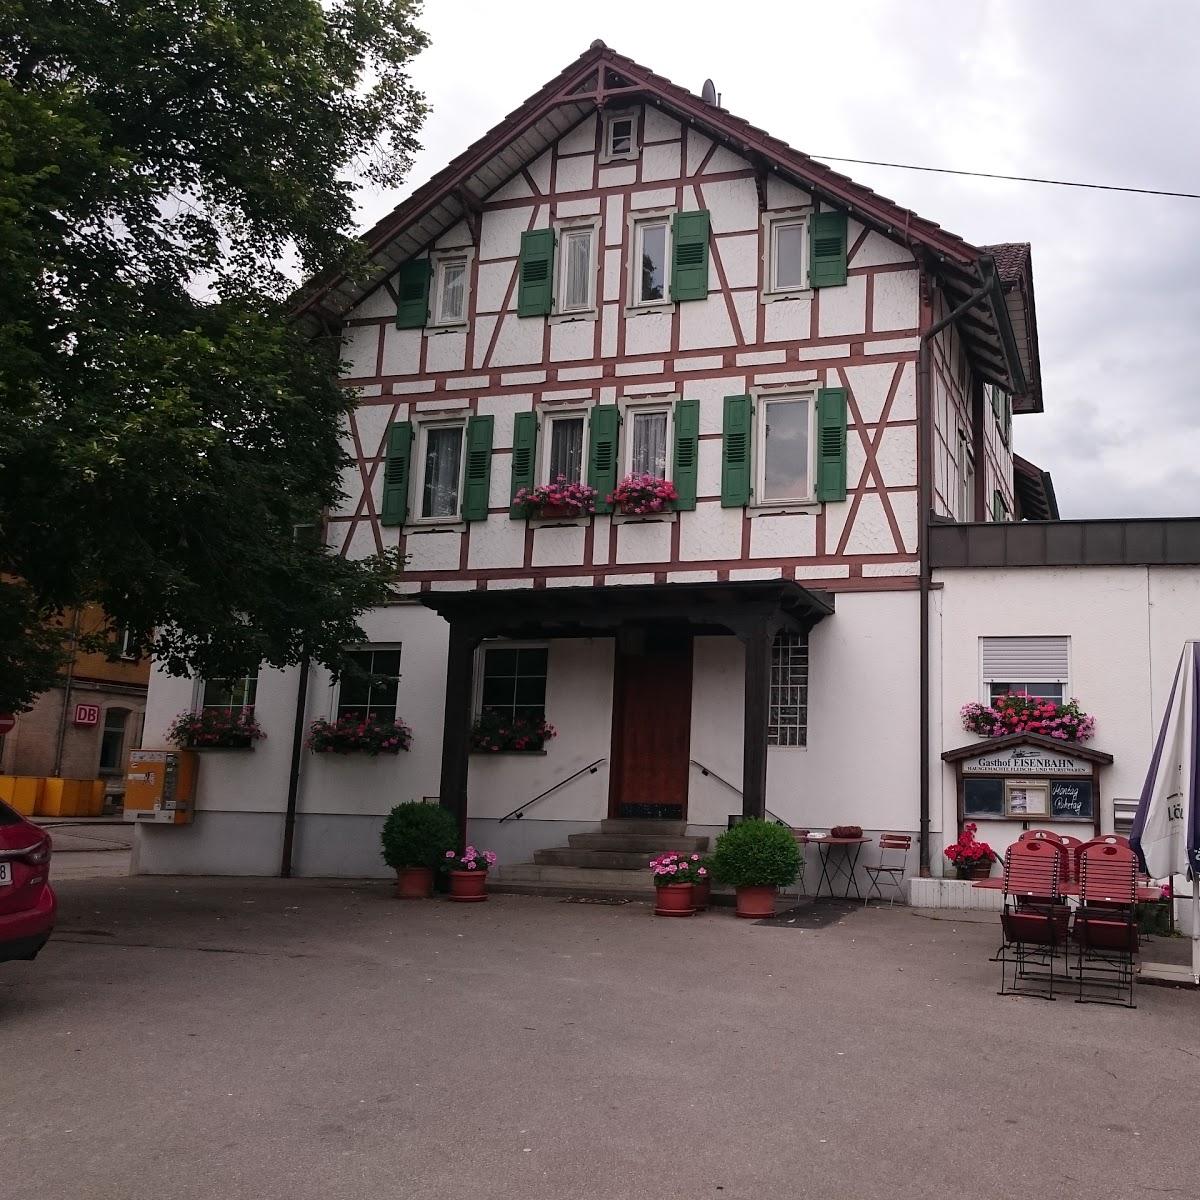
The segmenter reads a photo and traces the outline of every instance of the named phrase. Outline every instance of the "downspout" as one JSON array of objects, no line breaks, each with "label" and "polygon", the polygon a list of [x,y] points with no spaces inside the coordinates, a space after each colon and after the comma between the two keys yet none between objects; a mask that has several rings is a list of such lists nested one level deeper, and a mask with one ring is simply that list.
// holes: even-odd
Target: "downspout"
[{"label": "downspout", "polygon": [[292,873],[293,847],[298,801],[299,775],[304,736],[308,683],[310,672],[310,657],[306,652],[299,664],[299,678],[297,690],[287,798],[285,810],[280,872],[281,878],[290,878]]},{"label": "downspout", "polygon": [[922,878],[930,876],[930,663],[930,616],[931,568],[929,559],[928,532],[933,504],[932,475],[933,451],[933,411],[931,377],[931,344],[934,337],[989,294],[993,286],[994,268],[989,258],[982,261],[990,270],[981,286],[947,315],[920,333],[917,375],[919,425],[918,504],[919,571],[919,743],[920,780],[919,785],[919,867]]}]

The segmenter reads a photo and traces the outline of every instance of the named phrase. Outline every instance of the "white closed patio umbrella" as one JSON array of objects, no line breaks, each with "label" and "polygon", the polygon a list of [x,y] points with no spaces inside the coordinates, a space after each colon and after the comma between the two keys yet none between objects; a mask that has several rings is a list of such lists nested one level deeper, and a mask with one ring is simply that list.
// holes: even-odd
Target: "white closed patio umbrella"
[{"label": "white closed patio umbrella", "polygon": [[[1200,985],[1200,793],[1200,639],[1184,643],[1142,792],[1130,839],[1148,874],[1155,878],[1192,874],[1192,978]],[[1161,974],[1145,965],[1142,973]]]}]

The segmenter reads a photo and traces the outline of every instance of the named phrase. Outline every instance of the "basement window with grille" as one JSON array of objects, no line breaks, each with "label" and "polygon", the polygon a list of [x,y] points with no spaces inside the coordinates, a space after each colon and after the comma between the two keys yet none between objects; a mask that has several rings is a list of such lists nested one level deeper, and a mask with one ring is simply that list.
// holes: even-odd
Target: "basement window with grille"
[{"label": "basement window with grille", "polygon": [[807,745],[808,673],[808,642],[806,633],[780,632],[775,639],[772,651],[768,744],[774,746],[802,747]]}]

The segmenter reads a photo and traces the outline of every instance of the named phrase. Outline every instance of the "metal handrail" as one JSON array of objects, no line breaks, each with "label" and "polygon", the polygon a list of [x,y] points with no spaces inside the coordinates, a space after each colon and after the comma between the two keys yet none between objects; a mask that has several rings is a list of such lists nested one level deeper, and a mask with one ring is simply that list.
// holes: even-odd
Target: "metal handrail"
[{"label": "metal handrail", "polygon": [[499,819],[500,824],[510,819],[522,819],[525,810],[535,803],[556,791],[584,773],[595,773],[600,765],[606,761],[606,757],[601,757],[567,777],[554,784],[549,788]]},{"label": "metal handrail", "polygon": [[[742,790],[710,768],[693,758],[689,762],[698,768],[705,777],[710,776],[731,790],[739,796],[743,795]],[[773,820],[776,824],[790,828],[789,823],[783,820],[769,810],[764,808],[765,817]]]}]

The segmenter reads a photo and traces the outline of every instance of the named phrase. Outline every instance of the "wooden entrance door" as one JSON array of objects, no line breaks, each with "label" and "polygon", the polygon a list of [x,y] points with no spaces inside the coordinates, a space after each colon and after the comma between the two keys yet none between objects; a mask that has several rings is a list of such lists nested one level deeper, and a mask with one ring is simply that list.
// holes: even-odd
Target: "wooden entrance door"
[{"label": "wooden entrance door", "polygon": [[686,818],[689,770],[692,676],[692,640],[690,635],[662,634],[652,630],[628,640],[618,639],[614,676],[613,716],[609,811],[611,816],[674,819]]}]

